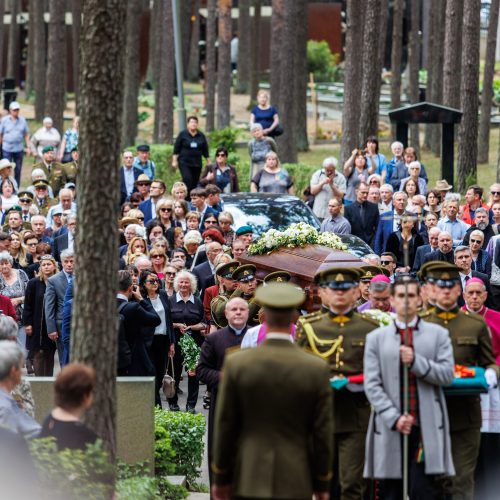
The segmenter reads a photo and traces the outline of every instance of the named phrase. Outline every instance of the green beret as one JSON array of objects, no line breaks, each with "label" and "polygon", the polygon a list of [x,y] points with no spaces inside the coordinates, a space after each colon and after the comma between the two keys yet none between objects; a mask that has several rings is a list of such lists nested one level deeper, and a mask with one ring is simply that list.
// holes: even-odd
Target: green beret
[{"label": "green beret", "polygon": [[253,228],[249,225],[243,225],[245,226],[241,226],[235,231],[236,236],[241,236],[241,235],[250,233],[253,234]]},{"label": "green beret", "polygon": [[299,306],[305,301],[305,293],[295,286],[289,283],[284,283],[272,282],[264,286],[259,286],[255,293],[255,300],[261,305],[266,308],[275,309],[291,309]]},{"label": "green beret", "polygon": [[42,153],[46,153],[52,151],[56,150],[55,149],[54,146],[46,145],[48,146],[44,146],[42,150]]}]

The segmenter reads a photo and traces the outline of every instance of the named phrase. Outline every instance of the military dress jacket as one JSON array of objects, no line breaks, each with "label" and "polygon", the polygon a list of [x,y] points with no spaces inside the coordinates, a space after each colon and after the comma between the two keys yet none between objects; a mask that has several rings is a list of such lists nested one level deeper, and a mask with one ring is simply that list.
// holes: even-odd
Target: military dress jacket
[{"label": "military dress jacket", "polygon": [[[242,290],[237,288],[231,295],[229,299],[230,300],[234,298],[241,298],[247,301],[249,306],[249,318],[247,323],[249,327],[256,326],[260,324],[259,317],[259,313],[261,306],[255,301],[254,296],[248,297],[243,294]],[[222,306],[225,307],[225,302]],[[218,306],[220,309],[221,305]]]},{"label": "military dress jacket", "polygon": [[47,180],[52,188],[55,197],[57,197],[60,190],[63,188],[67,181],[67,173],[62,163],[56,162],[51,163],[50,170],[43,161],[38,163],[33,166],[33,170],[36,169],[41,169],[45,173]]},{"label": "military dress jacket", "polygon": [[[298,345],[328,361],[330,369],[330,377],[341,376],[361,375],[363,371],[363,364],[364,350],[367,334],[379,326],[377,322],[353,311],[343,315],[337,315],[329,310],[326,312],[313,314],[298,319],[296,340]],[[333,389],[334,433],[352,432],[366,432],[370,415],[370,405],[363,391],[354,392],[345,389],[337,391]]]},{"label": "military dress jacket", "polygon": [[[448,330],[452,343],[454,360],[456,364],[468,366],[479,366],[485,368],[492,368],[496,371],[498,377],[499,369],[495,362],[490,335],[487,325],[482,317],[468,311],[462,311],[457,307],[450,311],[445,311],[436,306],[434,310],[422,314],[421,318],[428,322],[439,324]],[[480,395],[464,396],[446,395],[446,399],[451,431],[481,428],[481,418]]]}]

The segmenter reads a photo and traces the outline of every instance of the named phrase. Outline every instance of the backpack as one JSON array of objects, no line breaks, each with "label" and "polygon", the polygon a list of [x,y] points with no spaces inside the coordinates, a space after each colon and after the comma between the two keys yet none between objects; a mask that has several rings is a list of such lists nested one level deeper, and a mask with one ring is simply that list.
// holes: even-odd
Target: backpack
[{"label": "backpack", "polygon": [[125,325],[125,318],[122,312],[128,302],[122,302],[118,307],[118,353],[117,366],[118,370],[123,370],[127,368],[131,365],[132,357],[131,350],[126,338]]}]

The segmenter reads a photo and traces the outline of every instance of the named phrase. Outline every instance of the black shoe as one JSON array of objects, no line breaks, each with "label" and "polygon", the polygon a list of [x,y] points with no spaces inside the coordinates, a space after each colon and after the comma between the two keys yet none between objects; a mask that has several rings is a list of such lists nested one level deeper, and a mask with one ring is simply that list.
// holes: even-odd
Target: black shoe
[{"label": "black shoe", "polygon": [[172,404],[170,405],[169,406],[169,410],[175,412],[180,411],[180,408],[178,404]]},{"label": "black shoe", "polygon": [[196,414],[197,413],[195,409],[195,407],[191,406],[186,406],[186,412],[188,412],[192,414]]},{"label": "black shoe", "polygon": [[30,375],[34,374],[35,373],[33,363],[31,359],[26,359],[25,364],[26,364],[27,374]]}]

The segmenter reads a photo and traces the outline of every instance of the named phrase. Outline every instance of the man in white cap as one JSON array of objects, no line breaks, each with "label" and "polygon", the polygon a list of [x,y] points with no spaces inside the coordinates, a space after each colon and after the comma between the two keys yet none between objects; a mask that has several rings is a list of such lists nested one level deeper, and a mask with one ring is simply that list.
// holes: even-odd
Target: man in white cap
[{"label": "man in white cap", "polygon": [[47,116],[43,119],[42,126],[33,135],[31,139],[31,147],[33,155],[37,157],[39,160],[43,161],[43,156],[42,151],[47,146],[52,146],[56,152],[59,148],[61,141],[61,136],[58,130],[53,127],[53,119]]},{"label": "man in white cap", "polygon": [[20,104],[16,101],[12,101],[9,106],[9,114],[0,120],[0,144],[2,148],[2,157],[16,163],[15,174],[15,178],[19,186],[20,183],[24,152],[30,155],[29,144],[29,129],[25,118],[20,115]]}]

